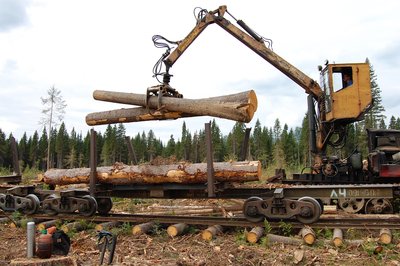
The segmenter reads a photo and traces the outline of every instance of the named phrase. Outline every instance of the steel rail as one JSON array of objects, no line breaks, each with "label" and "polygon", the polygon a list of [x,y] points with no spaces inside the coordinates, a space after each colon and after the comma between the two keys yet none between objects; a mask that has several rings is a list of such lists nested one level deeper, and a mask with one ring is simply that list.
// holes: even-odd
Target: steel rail
[{"label": "steel rail", "polygon": [[[105,222],[114,221],[136,223],[141,223],[151,221],[168,224],[180,223],[184,223],[192,225],[205,225],[209,226],[214,225],[219,225],[233,227],[244,227],[265,226],[265,222],[254,223],[247,220],[243,217],[234,217],[230,218],[211,216],[187,216],[165,215],[137,214],[112,214],[101,216],[83,217],[77,214],[59,214],[55,216],[50,216],[43,214],[35,214],[28,217],[45,220],[56,219],[70,221],[83,219],[92,222]],[[310,225],[312,228],[330,228],[353,229],[379,229],[383,228],[394,229],[400,229],[400,215],[363,215],[350,215],[322,215],[319,221]],[[284,223],[291,224],[292,228],[301,228],[305,225],[295,220],[285,220]],[[282,225],[282,221],[276,220],[269,220],[268,223],[272,228],[278,228]]]}]

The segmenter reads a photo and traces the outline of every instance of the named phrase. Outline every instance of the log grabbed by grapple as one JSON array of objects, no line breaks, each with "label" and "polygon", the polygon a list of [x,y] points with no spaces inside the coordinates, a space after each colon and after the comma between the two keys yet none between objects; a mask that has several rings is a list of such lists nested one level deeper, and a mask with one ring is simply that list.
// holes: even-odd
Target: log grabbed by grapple
[{"label": "log grabbed by grapple", "polygon": [[86,116],[86,123],[89,125],[95,125],[130,122],[156,120],[175,119],[184,117],[203,116],[209,116],[223,118],[246,123],[251,121],[257,108],[257,98],[255,92],[251,90],[239,93],[229,95],[199,99],[188,99],[172,97],[165,97],[149,96],[141,94],[107,91],[95,90],[93,94],[94,99],[103,101],[126,104],[141,106],[139,107],[113,110],[102,112],[91,113]]}]

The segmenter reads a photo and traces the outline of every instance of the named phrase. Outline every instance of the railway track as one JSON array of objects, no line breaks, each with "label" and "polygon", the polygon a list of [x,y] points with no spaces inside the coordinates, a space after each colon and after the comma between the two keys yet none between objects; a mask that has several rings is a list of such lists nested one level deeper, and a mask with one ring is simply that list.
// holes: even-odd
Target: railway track
[{"label": "railway track", "polygon": [[[184,223],[192,225],[205,225],[209,226],[214,225],[218,225],[234,227],[244,227],[265,226],[264,222],[255,223],[247,220],[243,217],[234,217],[230,218],[211,216],[185,216],[167,215],[135,214],[112,214],[101,216],[94,216],[85,218],[76,214],[61,214],[54,216],[50,216],[43,214],[35,214],[28,217],[43,220],[51,220],[56,219],[70,221],[86,219],[87,221],[94,222],[107,222],[116,221],[120,222],[141,223],[150,221],[154,221],[165,224]],[[379,229],[383,228],[394,229],[400,229],[400,215],[359,215],[323,214],[318,222],[309,225],[314,228],[368,229]],[[295,220],[286,220],[285,223],[290,223],[293,228],[301,228],[305,225]],[[278,228],[282,225],[281,221],[271,220],[267,222],[273,228]]]}]

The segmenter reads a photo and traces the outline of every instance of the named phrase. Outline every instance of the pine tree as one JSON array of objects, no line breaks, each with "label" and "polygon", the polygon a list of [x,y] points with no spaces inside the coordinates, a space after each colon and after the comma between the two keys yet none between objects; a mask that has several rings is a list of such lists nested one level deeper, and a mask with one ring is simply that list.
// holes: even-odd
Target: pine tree
[{"label": "pine tree", "polygon": [[277,118],[275,121],[273,129],[273,139],[274,143],[277,143],[278,142],[282,132],[282,130],[279,119]]},{"label": "pine tree", "polygon": [[4,132],[0,129],[0,167],[4,167],[5,165],[5,160],[7,149],[6,136]]},{"label": "pine tree", "polygon": [[385,121],[382,117],[379,122],[379,127],[377,128],[382,129],[386,129],[387,128],[386,125]]},{"label": "pine tree", "polygon": [[141,136],[139,133],[138,133],[133,140],[133,142],[132,144],[135,151],[138,162],[144,162],[146,157],[146,151],[147,147],[145,133],[143,132]]},{"label": "pine tree", "polygon": [[22,168],[26,166],[27,165],[27,161],[29,156],[29,152],[27,143],[28,141],[26,132],[25,131],[21,139],[19,140],[18,145],[18,151],[20,164],[22,167]]},{"label": "pine tree", "polygon": [[261,139],[262,135],[262,129],[261,124],[259,119],[257,119],[255,124],[254,127],[251,137],[252,152],[256,159],[262,152],[262,143]]},{"label": "pine tree", "polygon": [[[5,149],[6,151],[4,158],[4,161],[5,167],[9,168],[13,168],[14,173],[15,171],[13,163],[13,153],[11,145],[12,141],[13,138],[15,142],[15,139],[12,134],[13,133],[10,133],[6,141]],[[17,149],[18,151],[18,146]],[[17,143],[16,144],[17,146]]]},{"label": "pine tree", "polygon": [[191,154],[192,161],[195,163],[199,163],[200,162],[199,155],[199,139],[199,135],[196,130],[195,133],[193,135],[192,145],[191,150],[192,151]]},{"label": "pine tree", "polygon": [[152,161],[156,156],[156,148],[157,150],[156,143],[156,139],[153,131],[151,130],[149,130],[149,131],[146,138],[147,146],[148,157],[147,159],[148,161]]},{"label": "pine tree", "polygon": [[[87,131],[87,132],[83,140],[82,149],[82,166],[89,167],[90,149],[90,131]],[[98,146],[97,150],[98,150],[103,146],[98,145],[97,148]],[[97,138],[99,138],[98,135]]]},{"label": "pine tree", "polygon": [[211,123],[211,139],[213,148],[213,152],[214,160],[217,161],[223,161],[225,154],[225,147],[222,134],[220,129],[218,125],[217,124],[215,119],[213,119]]},{"label": "pine tree", "polygon": [[236,122],[232,130],[228,135],[227,139],[228,149],[228,153],[229,159],[233,159],[237,160],[240,156],[240,149],[243,142],[244,137],[245,133],[245,124],[241,122]]},{"label": "pine tree", "polygon": [[396,129],[396,118],[392,115],[390,119],[390,120],[388,128],[391,129]]},{"label": "pine tree", "polygon": [[37,167],[37,163],[39,151],[39,138],[38,133],[39,132],[35,131],[33,136],[29,144],[29,159],[31,168],[35,168]]},{"label": "pine tree", "polygon": [[[190,134],[191,133],[187,130],[185,120],[182,125],[181,136],[181,142],[179,146],[178,144],[177,150],[178,156],[179,154],[178,158],[182,158],[184,160],[188,160],[189,158],[191,143],[188,141],[191,139]],[[168,148],[168,143],[167,146]]]},{"label": "pine tree", "polygon": [[372,108],[366,113],[365,118],[365,128],[378,128],[379,124],[381,120],[387,118],[384,114],[385,109],[382,104],[381,91],[381,90],[377,82],[377,77],[375,73],[374,69],[368,58],[367,57],[366,62],[367,63],[368,63],[370,67],[370,80],[373,103],[373,104]]},{"label": "pine tree", "polygon": [[176,149],[176,144],[175,140],[173,136],[173,134],[171,134],[168,142],[165,149],[164,148],[164,153],[163,153],[165,157],[170,157],[174,155],[175,155]]},{"label": "pine tree", "polygon": [[55,149],[57,157],[57,168],[63,168],[64,166],[64,159],[65,157],[68,153],[69,138],[64,122],[62,122],[58,131],[56,138]]},{"label": "pine tree", "polygon": [[116,127],[114,126],[108,125],[104,134],[104,142],[102,146],[101,153],[101,160],[103,165],[110,165],[114,163],[115,162],[116,154]]},{"label": "pine tree", "polygon": [[48,137],[46,127],[44,127],[40,138],[39,140],[38,149],[39,168],[41,170],[45,170],[47,167],[47,155],[48,141]]},{"label": "pine tree", "polygon": [[74,128],[72,128],[68,141],[68,152],[65,156],[64,163],[65,166],[69,168],[74,168],[80,165],[78,159],[78,153],[79,155],[78,146],[78,137],[76,133]]},{"label": "pine tree", "polygon": [[119,123],[116,129],[116,161],[127,163],[128,161],[128,151],[126,142],[125,138],[126,134],[126,129],[124,125],[125,124]]},{"label": "pine tree", "polygon": [[300,160],[300,165],[307,165],[309,166],[311,162],[311,158],[309,142],[309,137],[308,118],[308,114],[306,113],[302,121],[301,132],[299,142],[299,147],[301,162]]}]

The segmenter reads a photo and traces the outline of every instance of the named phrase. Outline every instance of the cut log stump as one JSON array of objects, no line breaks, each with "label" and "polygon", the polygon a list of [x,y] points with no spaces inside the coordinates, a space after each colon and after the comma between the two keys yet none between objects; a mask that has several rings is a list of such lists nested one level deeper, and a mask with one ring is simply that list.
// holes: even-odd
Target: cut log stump
[{"label": "cut log stump", "polygon": [[179,224],[170,225],[167,229],[167,233],[170,237],[174,237],[182,234],[188,229],[188,225],[183,223],[177,223]]},{"label": "cut log stump", "polygon": [[343,245],[343,233],[341,229],[339,228],[335,228],[333,232],[333,238],[332,240],[335,247],[339,247]]},{"label": "cut log stump", "polygon": [[262,227],[254,227],[251,231],[247,233],[246,238],[249,243],[253,243],[253,244],[258,242],[261,237],[263,236],[264,232],[264,228]]},{"label": "cut log stump", "polygon": [[146,222],[148,223],[144,223],[136,225],[132,228],[132,233],[133,235],[137,235],[144,234],[148,232],[154,227],[155,223],[153,222]]},{"label": "cut log stump", "polygon": [[216,235],[221,234],[224,232],[225,228],[220,225],[214,225],[209,227],[202,232],[202,239],[206,241],[211,241]]},{"label": "cut log stump", "polygon": [[105,230],[109,230],[115,227],[117,227],[121,225],[121,222],[116,221],[112,221],[110,222],[106,222],[98,224],[95,226],[95,230],[98,231]]},{"label": "cut log stump", "polygon": [[81,222],[77,221],[78,222],[73,222],[65,224],[64,224],[59,228],[66,233],[73,231],[73,230],[77,231],[81,231],[85,229],[85,227]]},{"label": "cut log stump", "polygon": [[392,241],[392,234],[390,230],[391,229],[383,228],[380,231],[379,237],[379,241],[383,244],[390,244]]},{"label": "cut log stump", "polygon": [[315,232],[308,226],[306,226],[301,229],[300,234],[305,244],[311,245],[315,242],[316,238]]}]

